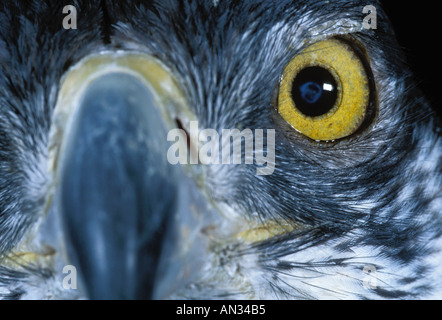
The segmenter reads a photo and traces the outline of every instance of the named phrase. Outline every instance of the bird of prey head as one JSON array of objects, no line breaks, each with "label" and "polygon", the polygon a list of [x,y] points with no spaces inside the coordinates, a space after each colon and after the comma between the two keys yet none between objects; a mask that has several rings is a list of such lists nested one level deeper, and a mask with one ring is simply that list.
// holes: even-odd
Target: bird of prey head
[{"label": "bird of prey head", "polygon": [[[442,296],[442,144],[440,124],[410,73],[382,7],[377,1],[262,0],[244,1],[178,0],[94,1],[2,1],[0,5],[0,297],[7,299],[222,299],[334,299],[429,298]],[[210,129],[221,137],[224,129],[254,134],[252,148],[246,148],[246,137],[240,138],[240,162],[169,161],[168,154],[188,161],[187,151],[203,150],[209,140],[191,137],[192,125],[196,123],[199,130]],[[263,155],[274,153],[274,159],[268,156],[268,174],[257,174],[264,166],[258,159],[258,132],[263,132]],[[223,149],[219,143],[220,158],[230,149],[235,150],[235,145]],[[372,10],[372,21],[367,21],[367,4]],[[182,134],[168,139],[171,131]]]}]

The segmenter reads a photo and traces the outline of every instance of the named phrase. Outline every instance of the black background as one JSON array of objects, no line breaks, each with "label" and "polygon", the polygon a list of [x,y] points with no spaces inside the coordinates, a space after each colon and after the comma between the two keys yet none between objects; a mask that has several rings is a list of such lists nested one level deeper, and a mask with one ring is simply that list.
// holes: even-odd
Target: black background
[{"label": "black background", "polygon": [[420,88],[429,99],[433,107],[442,118],[442,103],[441,103],[442,91],[442,11],[437,1],[400,1],[385,0],[381,2],[384,9],[387,13],[393,25],[397,38],[407,57],[407,61],[414,73]]}]

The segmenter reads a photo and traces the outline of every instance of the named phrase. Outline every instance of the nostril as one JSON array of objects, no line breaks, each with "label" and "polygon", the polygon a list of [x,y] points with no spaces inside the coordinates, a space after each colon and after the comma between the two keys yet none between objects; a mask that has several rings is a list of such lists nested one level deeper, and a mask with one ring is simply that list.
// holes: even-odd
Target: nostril
[{"label": "nostril", "polygon": [[179,118],[175,118],[176,126],[177,124],[178,129],[180,129],[184,131],[186,135],[187,148],[190,149],[191,143],[190,136],[189,132],[185,129],[182,122]]}]

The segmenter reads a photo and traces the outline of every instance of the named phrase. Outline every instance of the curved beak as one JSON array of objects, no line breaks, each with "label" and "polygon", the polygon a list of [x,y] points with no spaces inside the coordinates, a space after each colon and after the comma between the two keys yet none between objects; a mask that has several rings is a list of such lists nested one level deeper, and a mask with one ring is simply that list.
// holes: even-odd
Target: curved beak
[{"label": "curved beak", "polygon": [[[137,77],[125,72],[112,72],[100,76],[87,86],[81,98],[67,135],[60,169],[59,202],[68,258],[77,269],[86,297],[93,299],[145,299],[158,298],[172,286],[172,282],[165,285],[163,279],[168,278],[167,265],[174,263],[171,252],[178,246],[179,238],[172,230],[180,207],[179,185],[182,181],[180,168],[167,162],[167,131],[153,97],[153,90]],[[168,258],[164,258],[166,250],[171,254]]]}]

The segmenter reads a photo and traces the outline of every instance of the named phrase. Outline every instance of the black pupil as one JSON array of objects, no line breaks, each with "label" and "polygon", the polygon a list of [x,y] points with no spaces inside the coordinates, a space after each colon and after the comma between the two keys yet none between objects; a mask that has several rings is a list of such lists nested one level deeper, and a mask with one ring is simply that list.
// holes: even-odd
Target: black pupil
[{"label": "black pupil", "polygon": [[307,116],[316,117],[328,113],[335,105],[337,98],[337,84],[332,74],[325,68],[315,66],[313,67],[308,67],[300,71],[294,79],[292,87],[292,97],[297,109]]}]

